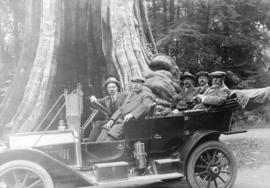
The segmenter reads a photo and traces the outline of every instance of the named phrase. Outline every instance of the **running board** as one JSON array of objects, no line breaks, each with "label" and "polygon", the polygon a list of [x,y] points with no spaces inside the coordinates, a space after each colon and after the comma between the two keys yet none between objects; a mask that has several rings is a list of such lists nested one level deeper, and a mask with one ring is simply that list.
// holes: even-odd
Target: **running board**
[{"label": "running board", "polygon": [[149,175],[141,176],[129,177],[128,179],[124,180],[120,180],[104,182],[97,182],[97,186],[104,187],[124,187],[130,185],[137,186],[149,184],[162,182],[163,180],[178,179],[183,178],[184,176],[183,174],[177,173],[169,173],[167,174],[161,174]]}]

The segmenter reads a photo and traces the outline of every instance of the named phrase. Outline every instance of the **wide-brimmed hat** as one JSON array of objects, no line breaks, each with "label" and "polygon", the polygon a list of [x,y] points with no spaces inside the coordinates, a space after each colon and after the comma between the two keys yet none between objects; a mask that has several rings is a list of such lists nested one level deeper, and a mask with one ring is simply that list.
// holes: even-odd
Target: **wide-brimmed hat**
[{"label": "wide-brimmed hat", "polygon": [[196,74],[197,77],[204,76],[209,77],[211,75],[206,71],[201,71]]},{"label": "wide-brimmed hat", "polygon": [[213,77],[225,77],[226,76],[226,72],[220,71],[215,71],[211,73],[210,76]]},{"label": "wide-brimmed hat", "polygon": [[120,82],[114,77],[111,77],[107,78],[107,79],[104,84],[104,87],[108,87],[106,86],[110,83],[115,83],[119,89],[120,87]]},{"label": "wide-brimmed hat", "polygon": [[144,78],[141,76],[135,76],[131,78],[131,82],[139,82],[144,83],[145,82],[145,78]]},{"label": "wide-brimmed hat", "polygon": [[184,74],[180,76],[180,80],[184,80],[185,78],[189,78],[193,80],[195,80],[195,76],[192,74],[188,72],[184,72]]}]

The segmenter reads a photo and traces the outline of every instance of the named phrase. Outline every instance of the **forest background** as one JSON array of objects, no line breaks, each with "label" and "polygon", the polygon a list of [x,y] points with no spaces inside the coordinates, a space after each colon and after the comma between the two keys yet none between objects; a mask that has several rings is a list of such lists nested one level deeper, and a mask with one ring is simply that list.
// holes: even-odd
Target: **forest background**
[{"label": "forest background", "polygon": [[[202,69],[210,72],[216,70],[224,70],[230,75],[226,81],[228,87],[237,89],[260,88],[265,87],[270,85],[270,47],[269,38],[270,34],[269,30],[270,24],[270,2],[267,0],[146,0],[149,19],[156,44],[159,52],[169,55],[174,59],[181,71],[187,70],[194,74]],[[24,24],[25,20],[25,5],[27,0],[0,0],[0,7],[0,94],[0,101],[4,98],[12,81],[22,47],[22,41],[26,29]],[[266,127],[270,120],[270,111],[268,105],[249,112],[239,110],[235,115],[236,126],[242,127]]]}]

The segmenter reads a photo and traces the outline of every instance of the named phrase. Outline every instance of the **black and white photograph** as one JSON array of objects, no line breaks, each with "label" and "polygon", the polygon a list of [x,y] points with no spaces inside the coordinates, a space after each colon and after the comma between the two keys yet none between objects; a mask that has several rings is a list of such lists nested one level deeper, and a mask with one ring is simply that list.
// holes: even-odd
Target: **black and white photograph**
[{"label": "black and white photograph", "polygon": [[270,187],[270,0],[0,0],[0,188],[266,188]]}]

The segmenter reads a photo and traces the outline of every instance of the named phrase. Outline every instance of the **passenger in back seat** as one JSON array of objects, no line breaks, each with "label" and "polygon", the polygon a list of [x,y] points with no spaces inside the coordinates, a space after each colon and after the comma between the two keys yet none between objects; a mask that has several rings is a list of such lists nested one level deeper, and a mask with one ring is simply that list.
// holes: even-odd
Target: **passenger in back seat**
[{"label": "passenger in back seat", "polygon": [[212,72],[210,75],[212,79],[212,86],[207,89],[203,94],[200,94],[194,97],[193,100],[196,104],[193,108],[194,109],[202,109],[212,105],[215,106],[219,106],[224,104],[228,98],[230,94],[230,92],[229,88],[225,85],[224,81],[226,76],[226,73],[222,71],[214,71],[216,72]]},{"label": "passenger in back seat", "polygon": [[210,74],[208,72],[204,71],[201,71],[196,74],[198,84],[199,94],[203,94],[209,87],[209,80]]},{"label": "passenger in back seat", "polygon": [[174,100],[172,104],[169,108],[164,108],[164,110],[157,113],[155,114],[158,116],[166,116],[177,115],[181,113],[183,111],[189,109],[191,109],[194,105],[192,101],[193,97],[199,94],[199,89],[194,86],[195,78],[195,76],[188,72],[185,72],[180,78],[180,80],[182,80],[184,85],[183,89],[177,96]]}]

